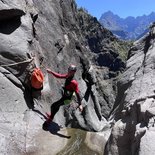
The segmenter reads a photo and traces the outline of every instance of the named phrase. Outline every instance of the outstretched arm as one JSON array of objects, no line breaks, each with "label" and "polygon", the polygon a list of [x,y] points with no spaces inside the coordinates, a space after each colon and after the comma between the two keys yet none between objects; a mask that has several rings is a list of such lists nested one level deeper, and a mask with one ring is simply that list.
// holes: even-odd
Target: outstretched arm
[{"label": "outstretched arm", "polygon": [[46,69],[49,74],[51,74],[57,78],[67,78],[67,74],[60,74],[53,71],[49,69]]}]

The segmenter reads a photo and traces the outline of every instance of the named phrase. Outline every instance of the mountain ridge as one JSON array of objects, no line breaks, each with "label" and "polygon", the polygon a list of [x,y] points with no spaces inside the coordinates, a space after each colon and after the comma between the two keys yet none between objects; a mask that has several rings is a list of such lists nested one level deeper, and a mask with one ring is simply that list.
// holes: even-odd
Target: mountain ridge
[{"label": "mountain ridge", "polygon": [[106,11],[108,12],[103,13],[100,18],[99,21],[103,26],[113,32],[113,34],[117,36],[119,38],[125,40],[135,40],[141,36],[145,31],[148,32],[148,27],[151,23],[155,21],[155,12],[152,12],[148,15],[136,16],[138,17],[129,16],[125,18],[122,18],[110,11]]}]

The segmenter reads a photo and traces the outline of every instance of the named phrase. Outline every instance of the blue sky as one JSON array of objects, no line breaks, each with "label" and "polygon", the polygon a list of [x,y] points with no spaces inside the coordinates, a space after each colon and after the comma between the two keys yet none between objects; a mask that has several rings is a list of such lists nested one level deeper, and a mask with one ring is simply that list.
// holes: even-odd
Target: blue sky
[{"label": "blue sky", "polygon": [[138,16],[147,15],[151,13],[153,10],[155,13],[155,0],[75,0],[78,6],[78,7],[82,7],[81,6],[87,10],[89,14],[98,18],[99,19],[103,13],[110,10],[111,11],[115,14],[119,15],[120,17],[125,18],[129,16],[137,17]]}]

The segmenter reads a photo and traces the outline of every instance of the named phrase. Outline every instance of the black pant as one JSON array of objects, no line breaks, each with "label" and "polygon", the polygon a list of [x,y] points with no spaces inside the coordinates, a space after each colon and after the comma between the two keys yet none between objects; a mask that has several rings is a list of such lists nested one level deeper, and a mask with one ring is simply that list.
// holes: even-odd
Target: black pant
[{"label": "black pant", "polygon": [[63,96],[61,99],[55,102],[51,105],[51,119],[53,119],[53,118],[58,111],[60,107],[60,106],[64,105],[64,101],[67,99],[71,99],[70,98]]}]

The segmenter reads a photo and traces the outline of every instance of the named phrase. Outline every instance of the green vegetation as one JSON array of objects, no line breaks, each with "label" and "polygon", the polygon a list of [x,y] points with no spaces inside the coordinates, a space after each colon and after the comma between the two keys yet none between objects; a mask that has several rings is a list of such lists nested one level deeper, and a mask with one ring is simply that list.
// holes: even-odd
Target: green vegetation
[{"label": "green vegetation", "polygon": [[115,51],[116,49],[120,57],[123,61],[126,61],[127,60],[128,52],[131,47],[133,44],[134,43],[130,41],[126,41],[114,40],[115,41],[111,42],[111,46],[114,47]]}]

